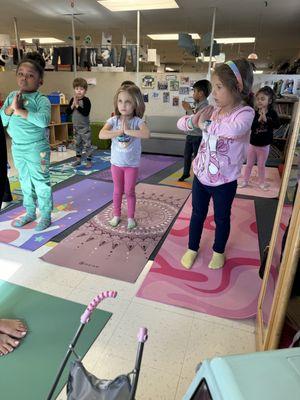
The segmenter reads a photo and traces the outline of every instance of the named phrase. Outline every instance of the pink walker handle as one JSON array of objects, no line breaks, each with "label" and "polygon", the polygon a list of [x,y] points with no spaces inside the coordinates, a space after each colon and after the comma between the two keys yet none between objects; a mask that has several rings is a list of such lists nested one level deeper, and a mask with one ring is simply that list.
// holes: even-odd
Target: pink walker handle
[{"label": "pink walker handle", "polygon": [[143,327],[141,327],[140,329],[139,327],[138,337],[137,335],[138,342],[143,343],[145,343],[147,341],[148,337],[148,332],[147,328]]},{"label": "pink walker handle", "polygon": [[114,298],[117,296],[117,292],[115,291],[105,291],[98,295],[90,302],[85,311],[81,316],[80,320],[82,324],[84,324],[88,323],[91,315],[94,310],[98,305],[101,301],[107,298]]}]

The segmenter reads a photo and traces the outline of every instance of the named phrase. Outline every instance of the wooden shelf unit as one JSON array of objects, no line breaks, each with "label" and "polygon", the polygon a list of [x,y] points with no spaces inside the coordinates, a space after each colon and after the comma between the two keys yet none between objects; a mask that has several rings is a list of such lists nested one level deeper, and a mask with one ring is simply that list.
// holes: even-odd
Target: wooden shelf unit
[{"label": "wooden shelf unit", "polygon": [[286,125],[290,125],[287,128],[287,132],[285,137],[278,137],[274,136],[273,142],[272,146],[276,147],[282,154],[282,161],[284,161],[286,155],[287,143],[288,143],[291,130],[295,117],[296,107],[299,99],[293,98],[289,98],[284,97],[276,99],[275,104],[275,109],[277,112],[280,119],[281,124]]},{"label": "wooden shelf unit", "polygon": [[61,113],[63,108],[68,105],[60,104],[51,104],[51,122],[49,126],[50,134],[49,136],[50,140],[50,146],[55,147],[61,144],[67,144],[69,139],[69,131],[72,126],[72,122],[61,122]]}]

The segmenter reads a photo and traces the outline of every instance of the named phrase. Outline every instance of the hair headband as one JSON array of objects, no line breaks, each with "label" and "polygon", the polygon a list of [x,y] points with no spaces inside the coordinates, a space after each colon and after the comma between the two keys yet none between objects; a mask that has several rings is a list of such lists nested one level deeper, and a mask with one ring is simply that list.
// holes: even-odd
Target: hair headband
[{"label": "hair headband", "polygon": [[243,89],[243,81],[239,70],[236,64],[232,61],[227,61],[225,64],[229,66],[230,70],[231,69],[235,76],[237,80],[239,89],[241,92]]}]

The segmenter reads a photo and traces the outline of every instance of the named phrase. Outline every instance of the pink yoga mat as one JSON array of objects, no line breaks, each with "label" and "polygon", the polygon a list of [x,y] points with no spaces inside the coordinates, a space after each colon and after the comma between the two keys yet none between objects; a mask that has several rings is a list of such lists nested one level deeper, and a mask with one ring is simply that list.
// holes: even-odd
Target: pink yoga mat
[{"label": "pink yoga mat", "polygon": [[218,270],[212,270],[207,267],[211,257],[215,226],[213,220],[213,213],[211,207],[205,223],[198,257],[192,269],[187,271],[180,265],[180,260],[187,247],[189,226],[191,211],[191,196],[186,203],[155,259],[152,267],[138,292],[137,296],[167,304],[173,305],[225,318],[241,319],[253,317],[256,313],[258,296],[261,284],[258,272],[260,262],[254,204],[253,200],[235,199],[232,208],[232,229],[226,251],[227,260],[225,266]]},{"label": "pink yoga mat", "polygon": [[150,256],[190,193],[188,190],[145,184],[138,184],[136,188],[137,204],[135,217],[138,225],[134,230],[128,231],[127,226],[126,205],[124,201],[122,212],[122,222],[117,228],[113,228],[107,223],[112,217],[112,206],[108,207],[82,226],[61,242],[57,246],[42,257],[45,261],[66,267],[129,282],[135,282]]},{"label": "pink yoga mat", "polygon": [[[245,195],[260,197],[269,198],[276,198],[279,196],[279,192],[281,183],[279,172],[277,167],[266,167],[266,178],[267,190],[259,189],[258,172],[257,166],[254,166],[251,175],[248,186],[244,188],[238,188],[237,191],[238,194]],[[245,165],[244,164],[241,174],[241,178],[244,175]],[[240,177],[239,182],[243,181]]]},{"label": "pink yoga mat", "polygon": [[[242,188],[237,188],[237,194],[252,196],[267,198],[274,198],[278,197],[280,188],[281,182],[280,176],[277,168],[273,168],[269,167],[266,168],[266,183],[269,187],[265,190],[260,189],[258,185],[258,177],[257,168],[255,165],[252,170],[251,178],[250,178],[248,187]],[[181,169],[176,172],[171,174],[167,177],[158,183],[163,184],[190,189],[192,188],[192,183],[193,177],[189,178],[183,182],[178,182],[178,178],[182,175],[183,169]],[[243,166],[241,176],[243,176],[245,166]],[[242,178],[238,181],[241,182]],[[191,170],[191,175],[193,175],[192,172]]]}]

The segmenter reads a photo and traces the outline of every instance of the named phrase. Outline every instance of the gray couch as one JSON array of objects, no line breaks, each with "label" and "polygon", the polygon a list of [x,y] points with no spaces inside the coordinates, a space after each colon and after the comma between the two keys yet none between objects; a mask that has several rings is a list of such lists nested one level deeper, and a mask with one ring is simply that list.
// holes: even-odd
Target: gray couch
[{"label": "gray couch", "polygon": [[150,130],[151,134],[150,138],[142,140],[142,152],[157,153],[172,155],[183,155],[184,151],[185,142],[186,134],[177,128],[177,122],[180,116],[170,116],[152,115],[150,116],[146,116],[145,120]]}]

